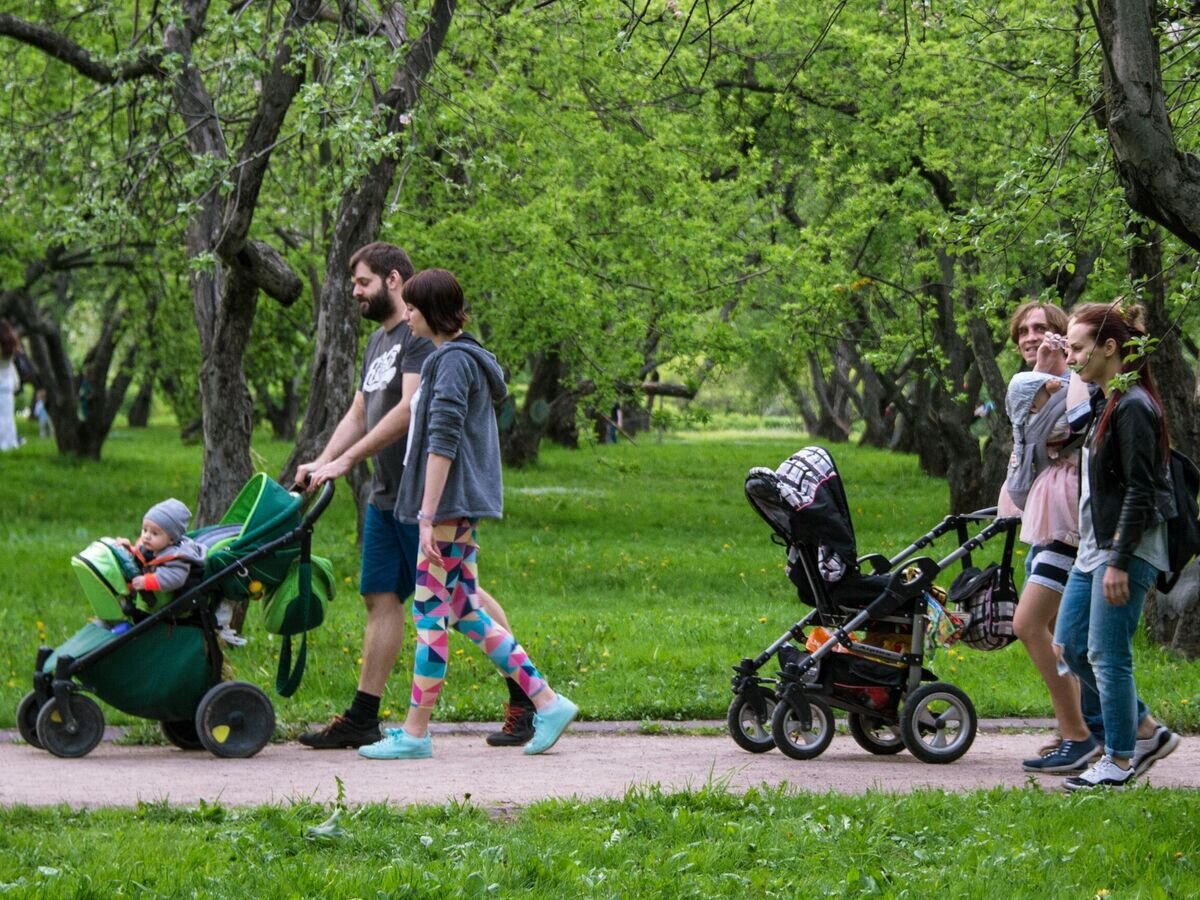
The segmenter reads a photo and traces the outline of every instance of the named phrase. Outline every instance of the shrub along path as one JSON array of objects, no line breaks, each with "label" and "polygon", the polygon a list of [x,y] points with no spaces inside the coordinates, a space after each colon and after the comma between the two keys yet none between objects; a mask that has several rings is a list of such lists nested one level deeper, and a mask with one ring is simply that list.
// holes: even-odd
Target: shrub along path
[{"label": "shrub along path", "polygon": [[[821,757],[805,762],[791,760],[776,750],[757,755],[740,750],[726,734],[636,734],[639,723],[582,723],[569,732],[550,753],[526,758],[519,750],[488,748],[482,738],[491,725],[434,725],[434,758],[420,761],[369,761],[350,751],[313,751],[291,742],[272,744],[250,760],[219,759],[205,752],[185,752],[167,746],[126,746],[108,739],[85,758],[60,759],[15,740],[15,732],[0,734],[0,805],[134,806],[140,802],[194,805],[202,801],[231,806],[335,801],[340,778],[348,803],[433,804],[468,802],[499,811],[548,798],[610,798],[623,796],[630,787],[656,785],[667,792],[721,784],[738,793],[755,786],[785,784],[797,790],[859,792],[873,789],[899,793],[927,787],[958,791],[1036,783],[1048,791],[1059,790],[1059,777],[1026,775],[1018,762],[1044,742],[1046,731],[1012,733],[1011,728],[1043,725],[1042,721],[996,720],[982,722],[974,745],[962,759],[950,765],[927,765],[906,753],[875,758],[860,748],[849,735],[839,733]],[[1200,787],[1200,737],[1185,737],[1174,755],[1159,763],[1143,780],[1157,787]],[[724,723],[687,723],[719,727]]]}]

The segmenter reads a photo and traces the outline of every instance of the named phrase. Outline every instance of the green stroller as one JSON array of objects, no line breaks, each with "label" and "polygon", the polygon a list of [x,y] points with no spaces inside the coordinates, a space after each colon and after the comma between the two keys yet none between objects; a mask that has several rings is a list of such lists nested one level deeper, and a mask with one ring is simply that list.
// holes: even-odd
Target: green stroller
[{"label": "green stroller", "polygon": [[[99,621],[91,621],[58,648],[42,647],[37,653],[32,690],[23,697],[17,709],[18,731],[28,743],[62,758],[82,757],[97,747],[106,726],[101,708],[85,691],[127,714],[160,722],[163,733],[172,744],[186,750],[206,749],[219,757],[250,757],[260,751],[274,734],[275,716],[271,701],[259,687],[245,682],[222,680],[224,657],[218,634],[217,608],[223,600],[239,601],[262,597],[267,629],[285,636],[276,687],[281,696],[290,696],[299,685],[306,659],[306,632],[320,623],[335,586],[330,564],[310,554],[313,526],[332,500],[333,484],[328,481],[314,498],[288,491],[261,472],[250,479],[219,524],[188,533],[206,549],[205,563],[173,597],[131,592],[126,583],[138,572],[122,547],[107,540],[94,542],[73,558],[72,565]],[[299,634],[302,642],[293,667],[291,660],[291,636]]]}]

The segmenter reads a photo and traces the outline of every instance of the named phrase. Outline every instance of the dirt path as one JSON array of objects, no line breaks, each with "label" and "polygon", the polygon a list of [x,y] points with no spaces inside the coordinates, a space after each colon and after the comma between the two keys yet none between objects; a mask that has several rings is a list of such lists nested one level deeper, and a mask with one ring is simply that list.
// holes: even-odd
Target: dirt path
[{"label": "dirt path", "polygon": [[[487,748],[479,729],[434,732],[434,758],[420,761],[369,761],[350,751],[313,751],[294,743],[270,745],[252,759],[230,760],[164,747],[127,747],[107,740],[86,757],[67,761],[10,739],[0,741],[0,805],[132,806],[140,801],[192,805],[202,800],[229,806],[288,803],[299,800],[332,801],[336,796],[336,777],[343,781],[348,803],[388,802],[393,804],[471,802],[490,808],[521,806],[541,799],[621,797],[630,787],[657,785],[666,791],[697,789],[716,782],[738,792],[764,784],[789,786],[794,789],[860,792],[869,789],[904,792],[924,787],[958,790],[1027,784],[1028,777],[1018,763],[1042,742],[1043,734],[1003,733],[993,727],[981,731],[969,753],[953,765],[925,765],[907,753],[875,758],[858,747],[850,736],[838,734],[825,754],[809,762],[792,761],[777,751],[756,755],[741,751],[727,736],[647,735],[588,729],[569,732],[549,754],[527,758],[519,750]],[[1146,779],[1155,786],[1200,788],[1200,738],[1185,738],[1175,753],[1155,767]],[[1062,779],[1039,775],[1033,779],[1046,790],[1058,790]]]}]

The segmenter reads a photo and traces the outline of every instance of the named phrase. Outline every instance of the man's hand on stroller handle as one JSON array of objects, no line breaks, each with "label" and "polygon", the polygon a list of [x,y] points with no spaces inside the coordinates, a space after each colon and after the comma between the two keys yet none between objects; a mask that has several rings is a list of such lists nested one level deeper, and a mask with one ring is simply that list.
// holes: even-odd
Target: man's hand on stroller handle
[{"label": "man's hand on stroller handle", "polygon": [[355,462],[344,453],[335,459],[322,464],[316,462],[303,465],[297,468],[296,477],[296,482],[310,492],[316,489],[326,482],[335,480],[348,474]]}]

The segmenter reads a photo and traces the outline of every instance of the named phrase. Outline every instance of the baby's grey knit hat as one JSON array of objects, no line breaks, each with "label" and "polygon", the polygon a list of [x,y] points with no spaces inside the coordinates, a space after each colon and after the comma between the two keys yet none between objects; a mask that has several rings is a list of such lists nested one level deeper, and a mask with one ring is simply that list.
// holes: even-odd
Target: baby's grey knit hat
[{"label": "baby's grey knit hat", "polygon": [[151,507],[144,517],[154,522],[161,527],[173,542],[178,542],[186,530],[190,520],[190,512],[185,504],[174,498],[170,498]]}]

